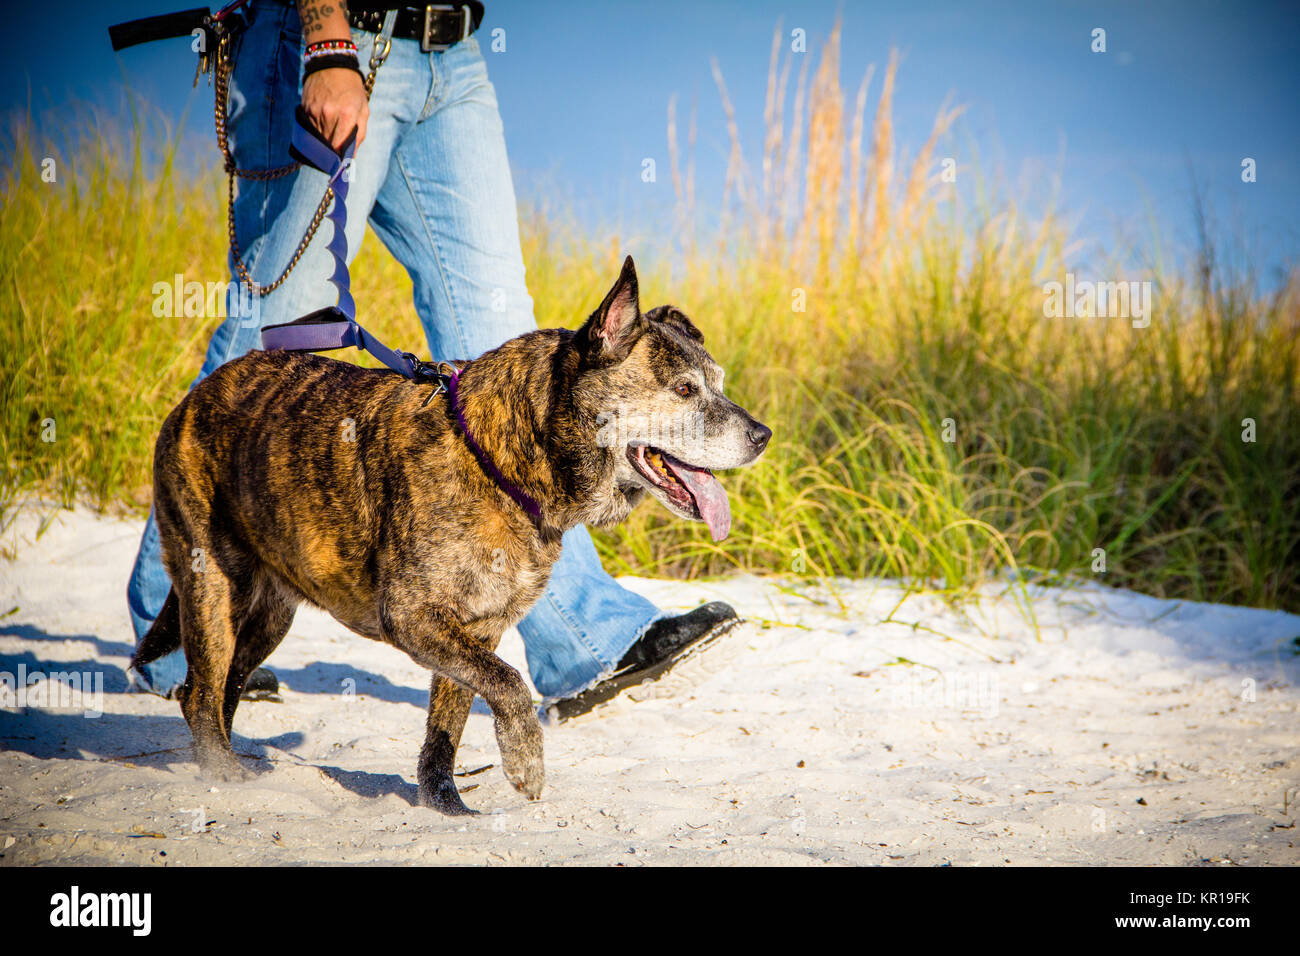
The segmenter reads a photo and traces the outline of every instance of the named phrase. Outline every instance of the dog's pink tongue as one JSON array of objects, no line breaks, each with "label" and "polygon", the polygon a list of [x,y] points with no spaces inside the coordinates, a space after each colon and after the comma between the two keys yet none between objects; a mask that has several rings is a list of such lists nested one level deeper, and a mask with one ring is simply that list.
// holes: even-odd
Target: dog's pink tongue
[{"label": "dog's pink tongue", "polygon": [[728,499],[725,491],[714,475],[707,469],[694,467],[665,455],[665,461],[676,476],[689,490],[702,517],[706,523],[715,542],[725,539],[729,534],[731,519]]}]

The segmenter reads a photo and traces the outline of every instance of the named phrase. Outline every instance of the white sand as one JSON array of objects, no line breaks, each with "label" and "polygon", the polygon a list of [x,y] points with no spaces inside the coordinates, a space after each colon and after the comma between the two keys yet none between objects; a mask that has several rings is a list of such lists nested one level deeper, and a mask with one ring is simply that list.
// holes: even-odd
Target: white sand
[{"label": "white sand", "polygon": [[[460,779],[465,801],[484,815],[450,820],[413,804],[427,685],[427,674],[398,652],[356,636],[317,612],[303,612],[271,661],[286,688],[283,704],[243,704],[236,719],[236,748],[260,774],[252,783],[214,788],[198,780],[177,704],[124,690],[131,639],[123,595],[141,524],[67,511],[37,540],[35,518],[24,514],[4,535],[17,560],[0,562],[0,615],[0,668],[0,673],[88,669],[103,674],[102,717],[45,705],[0,709],[0,865],[51,863],[216,863],[957,864],[1296,864],[1300,773],[1297,720],[1300,618],[1277,612],[1162,601],[1101,588],[1034,591],[1042,640],[994,590],[972,619],[963,620],[929,598],[910,598],[887,619],[903,593],[891,582],[842,582],[836,592],[784,590],[774,579],[687,583],[631,579],[625,583],[667,607],[687,608],[709,598],[729,599],[750,622],[655,685],[546,732],[547,787],[541,801],[529,804],[503,779],[488,711],[477,702],[459,754],[464,769],[492,768]],[[523,670],[523,647],[512,631],[501,653]]]}]

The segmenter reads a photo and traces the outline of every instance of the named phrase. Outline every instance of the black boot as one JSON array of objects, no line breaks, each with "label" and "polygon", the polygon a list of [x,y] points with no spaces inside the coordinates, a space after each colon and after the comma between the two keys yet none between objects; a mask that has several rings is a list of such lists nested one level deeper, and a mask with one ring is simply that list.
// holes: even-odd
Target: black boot
[{"label": "black boot", "polygon": [[280,703],[282,699],[279,694],[279,686],[278,679],[272,671],[265,667],[258,667],[252,673],[246,682],[241,698],[246,701],[260,701]]},{"label": "black boot", "polygon": [[577,716],[612,698],[625,688],[638,685],[658,678],[676,663],[707,645],[741,622],[735,610],[725,602],[711,602],[684,614],[661,619],[653,623],[643,636],[625,653],[613,675],[590,688],[572,697],[559,700],[553,706],[554,713],[560,721]]}]

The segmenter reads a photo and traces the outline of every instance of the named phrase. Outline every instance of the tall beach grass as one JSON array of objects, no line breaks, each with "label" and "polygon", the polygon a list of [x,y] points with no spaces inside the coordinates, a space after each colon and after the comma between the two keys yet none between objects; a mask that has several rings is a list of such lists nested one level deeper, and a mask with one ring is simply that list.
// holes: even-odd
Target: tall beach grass
[{"label": "tall beach grass", "polygon": [[[1046,318],[1043,285],[1074,270],[1101,281],[1130,276],[1076,267],[1067,231],[1051,213],[1030,220],[1010,199],[989,199],[974,170],[959,165],[957,184],[942,181],[940,160],[958,111],[943,109],[928,140],[910,157],[894,141],[892,99],[899,72],[893,59],[849,94],[841,88],[838,34],[796,69],[773,43],[761,156],[745,156],[739,118],[715,69],[731,142],[726,189],[707,216],[696,206],[693,168],[671,105],[668,132],[681,247],[674,256],[638,259],[645,305],[672,300],[693,316],[728,375],[729,392],[775,430],[771,449],[758,467],[724,477],[735,512],[731,539],[714,546],[702,531],[648,505],[597,541],[614,572],[705,576],[739,569],[801,577],[885,575],[957,596],[1009,569],[1054,580],[1081,576],[1158,595],[1300,609],[1300,413],[1300,288],[1294,278],[1267,296],[1216,269],[1209,247],[1188,273],[1152,273],[1153,309],[1147,328],[1121,318]],[[0,512],[6,522],[30,498],[141,511],[148,506],[152,442],[158,425],[192,379],[219,316],[153,317],[153,284],[173,277],[225,280],[223,184],[217,173],[179,176],[169,151],[150,164],[139,159],[161,141],[139,125],[122,138],[89,129],[77,148],[56,158],[57,184],[41,181],[41,161],[51,150],[28,126],[16,129],[0,207],[0,436],[4,449]],[[608,237],[587,238],[541,214],[522,216],[530,288],[540,326],[578,324],[612,280],[624,249]],[[410,346],[421,341],[406,276],[370,236],[354,266],[354,289],[367,325],[383,338]]]}]

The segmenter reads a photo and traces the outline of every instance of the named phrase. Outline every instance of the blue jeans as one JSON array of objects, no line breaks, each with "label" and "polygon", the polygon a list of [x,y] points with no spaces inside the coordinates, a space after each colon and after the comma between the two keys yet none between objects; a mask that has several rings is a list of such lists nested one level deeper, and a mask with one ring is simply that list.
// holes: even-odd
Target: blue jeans
[{"label": "blue jeans", "polygon": [[[415,304],[434,359],[472,358],[536,326],[525,282],[514,193],[495,93],[476,41],[472,38],[440,53],[423,53],[416,40],[396,39],[374,85],[367,136],[357,153],[348,196],[348,248],[351,255],[360,247],[367,221],[413,280]],[[569,531],[547,590],[519,626],[534,687],[549,699],[571,696],[606,675],[661,612],[646,600],[618,585],[603,569],[585,527]],[[287,164],[294,109],[300,99],[301,34],[297,13],[287,5],[258,0],[248,10],[249,25],[237,42],[228,125],[232,152],[239,168],[263,169]],[[324,193],[325,176],[303,168],[294,174],[265,182],[241,180],[234,213],[244,258],[258,284],[271,284],[289,263]],[[195,385],[218,366],[260,346],[261,326],[290,320],[335,302],[326,222],[284,284],[260,300],[254,314],[237,314],[233,284],[228,317],[213,335]],[[129,583],[127,600],[138,641],[160,611],[171,584],[161,563],[158,530],[151,513]],[[152,689],[165,692],[185,681],[186,663],[178,651],[145,667],[140,677]],[[364,67],[375,36],[353,31]],[[365,323],[364,300],[358,314]]]}]

